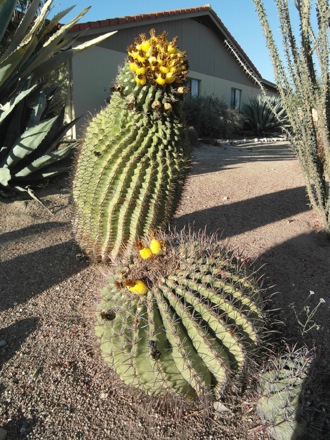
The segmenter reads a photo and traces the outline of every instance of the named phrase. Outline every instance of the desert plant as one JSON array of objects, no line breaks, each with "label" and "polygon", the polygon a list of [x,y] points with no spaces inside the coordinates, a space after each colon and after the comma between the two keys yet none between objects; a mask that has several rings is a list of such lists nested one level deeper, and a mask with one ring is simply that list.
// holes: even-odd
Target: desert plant
[{"label": "desert plant", "polygon": [[49,0],[42,7],[40,13],[35,15],[41,1],[33,0],[26,12],[22,13],[19,25],[9,39],[5,38],[7,28],[15,12],[16,0],[0,0],[0,40],[2,47],[0,60],[0,189],[2,194],[7,194],[13,191],[26,191],[36,199],[30,185],[36,182],[44,181],[68,168],[61,166],[71,147],[61,149],[57,148],[64,135],[74,123],[63,125],[63,108],[50,118],[49,111],[50,98],[54,96],[54,90],[43,90],[43,78],[73,55],[109,37],[110,33],[85,43],[75,45],[76,37],[69,34],[69,30],[90,9],[87,8],[67,24],[61,26],[59,22],[73,7],[69,8],[46,21],[46,16],[49,11],[53,1]]},{"label": "desert plant", "polygon": [[194,127],[200,137],[214,138],[219,137],[227,137],[241,127],[240,117],[238,113],[230,110],[225,102],[220,98],[213,96],[199,96],[197,97],[187,97],[184,102],[183,109],[187,123],[187,125]]},{"label": "desert plant", "polygon": [[[300,21],[300,35],[295,37],[291,22],[288,0],[276,0],[286,61],[281,60],[266,13],[263,0],[254,0],[272,60],[276,82],[281,98],[282,104],[288,117],[292,131],[291,140],[292,145],[297,154],[305,179],[307,191],[311,205],[317,211],[321,218],[326,232],[330,235],[330,159],[329,136],[330,110],[329,99],[329,57],[330,51],[328,34],[330,10],[328,0],[294,0],[298,12]],[[311,23],[314,5],[316,9],[316,24],[313,28]]]},{"label": "desert plant", "polygon": [[259,378],[259,392],[257,404],[257,411],[259,415],[266,423],[267,429],[270,435],[276,440],[298,439],[303,437],[306,430],[307,421],[302,413],[304,409],[302,403],[305,383],[309,372],[313,357],[311,353],[305,348],[288,350],[288,351],[269,360]]},{"label": "desert plant", "polygon": [[142,388],[152,395],[175,394],[191,398],[206,396],[219,397],[232,379],[236,378],[238,384],[253,352],[260,342],[265,323],[262,297],[257,275],[240,258],[235,258],[232,252],[221,247],[215,237],[207,238],[205,234],[182,234],[170,234],[165,238],[140,241],[135,252],[123,264],[111,269],[112,274],[102,296],[97,312],[96,333],[100,340],[103,357],[113,367],[124,382]]},{"label": "desert plant", "polygon": [[129,49],[129,56],[117,76],[109,104],[89,122],[78,156],[73,184],[73,197],[75,205],[75,235],[80,246],[94,259],[104,261],[114,260],[124,249],[128,252],[139,237],[147,234],[154,228],[165,226],[171,219],[178,204],[190,162],[189,143],[181,107],[183,98],[187,90],[184,83],[187,72],[187,61],[186,54],[178,49],[176,40],[167,41],[165,32],[157,37],[153,30],[149,39],[143,33]]},{"label": "desert plant", "polygon": [[243,104],[242,109],[242,114],[246,119],[248,127],[253,133],[254,135],[259,136],[283,131],[288,125],[286,115],[279,99],[275,97],[266,99],[263,95],[259,95],[258,97],[250,99],[248,103]]}]

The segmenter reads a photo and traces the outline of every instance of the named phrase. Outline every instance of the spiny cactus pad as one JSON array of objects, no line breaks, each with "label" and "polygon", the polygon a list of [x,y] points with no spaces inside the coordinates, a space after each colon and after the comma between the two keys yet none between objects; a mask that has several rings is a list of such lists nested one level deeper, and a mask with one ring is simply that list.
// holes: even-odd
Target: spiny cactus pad
[{"label": "spiny cactus pad", "polygon": [[[123,381],[143,389],[152,395],[164,395],[170,393],[193,398],[209,394],[219,396],[231,377],[242,373],[251,352],[259,343],[260,331],[264,326],[261,295],[256,278],[250,270],[230,252],[220,247],[215,240],[207,239],[203,236],[174,235],[167,238],[160,254],[143,260],[137,250],[126,263],[116,268],[103,292],[97,312],[96,334],[100,338],[102,354],[106,362],[113,366]],[[142,281],[147,290],[132,292],[131,287]]]},{"label": "spiny cactus pad", "polygon": [[303,386],[308,374],[312,359],[310,354],[307,349],[303,348],[302,349],[281,355],[270,360],[259,380],[261,394],[258,400],[257,406],[257,410],[261,418],[267,422],[269,434],[276,440],[299,439],[304,433],[307,421],[302,417],[301,396],[303,392]]},{"label": "spiny cactus pad", "polygon": [[78,156],[73,185],[73,197],[75,205],[75,237],[84,251],[95,260],[104,262],[114,260],[124,251],[128,252],[139,237],[148,234],[154,228],[166,226],[171,219],[179,202],[190,162],[189,142],[181,108],[183,98],[187,91],[183,82],[186,76],[188,67],[185,53],[176,49],[176,41],[168,42],[164,33],[157,38],[152,31],[149,41],[143,34],[129,49],[129,57],[119,72],[112,93],[110,103],[93,118],[86,129],[84,140]]}]

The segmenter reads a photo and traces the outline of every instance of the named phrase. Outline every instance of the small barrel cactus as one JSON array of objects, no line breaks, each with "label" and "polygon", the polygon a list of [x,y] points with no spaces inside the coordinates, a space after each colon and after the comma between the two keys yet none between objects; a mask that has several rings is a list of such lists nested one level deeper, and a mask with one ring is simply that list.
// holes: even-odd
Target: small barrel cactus
[{"label": "small barrel cactus", "polygon": [[75,216],[75,233],[77,241],[85,252],[95,260],[105,262],[115,260],[124,250],[128,252],[139,237],[149,234],[152,229],[166,226],[171,219],[179,202],[190,163],[189,143],[181,106],[187,89],[184,85],[188,67],[186,53],[178,50],[176,39],[168,42],[165,32],[158,37],[152,30],[149,40],[143,33],[128,50],[129,57],[119,72],[114,86],[109,104],[92,119],[86,129],[84,140],[78,156],[73,185],[73,197],[76,211]]},{"label": "small barrel cactus", "polygon": [[214,239],[207,239],[204,235],[182,234],[173,234],[164,241],[153,238],[147,242],[139,240],[136,251],[110,277],[108,285],[104,290],[97,312],[96,334],[100,338],[102,354],[106,362],[113,366],[123,381],[146,390],[150,395],[164,395],[170,393],[191,398],[209,395],[220,396],[230,378],[241,374],[251,353],[260,341],[260,332],[264,327],[263,307],[260,290],[254,273],[230,252],[220,247]]},{"label": "small barrel cactus", "polygon": [[306,348],[281,355],[269,361],[264,371],[260,375],[259,383],[260,385],[260,394],[257,404],[257,411],[260,416],[267,424],[267,429],[272,438],[279,440],[297,439],[302,437],[305,432],[307,422],[303,414],[302,401],[303,387],[309,373],[312,357]]}]

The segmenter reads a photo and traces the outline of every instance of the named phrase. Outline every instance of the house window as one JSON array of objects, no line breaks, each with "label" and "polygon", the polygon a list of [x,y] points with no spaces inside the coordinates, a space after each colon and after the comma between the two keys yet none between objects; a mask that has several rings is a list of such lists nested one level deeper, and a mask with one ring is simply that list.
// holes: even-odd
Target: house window
[{"label": "house window", "polygon": [[241,103],[241,93],[242,93],[240,89],[232,88],[231,91],[231,108],[234,109],[239,112],[240,111]]},{"label": "house window", "polygon": [[200,86],[200,81],[196,79],[188,78],[187,80],[187,84],[189,88],[189,93],[191,97],[197,97],[199,96]]}]

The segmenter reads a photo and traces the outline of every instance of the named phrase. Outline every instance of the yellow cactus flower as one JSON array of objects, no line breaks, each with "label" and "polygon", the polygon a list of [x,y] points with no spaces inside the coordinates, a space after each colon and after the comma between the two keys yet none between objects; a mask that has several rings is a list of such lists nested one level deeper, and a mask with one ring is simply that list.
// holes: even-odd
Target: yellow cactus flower
[{"label": "yellow cactus flower", "polygon": [[130,292],[142,295],[146,294],[148,291],[148,289],[144,282],[140,280],[136,280],[135,282],[127,282],[130,283],[126,285],[127,288]]},{"label": "yellow cactus flower", "polygon": [[135,77],[135,80],[137,84],[142,85],[142,86],[146,84],[146,77],[142,75]]},{"label": "yellow cactus flower", "polygon": [[136,67],[135,73],[138,75],[145,75],[146,71],[146,69],[143,65],[142,67]]},{"label": "yellow cactus flower", "polygon": [[150,242],[150,249],[152,253],[152,254],[159,255],[162,250],[162,242],[154,238]]},{"label": "yellow cactus flower", "polygon": [[140,253],[141,258],[146,259],[150,258],[151,257],[153,253],[151,249],[147,247],[143,247],[143,248],[139,250],[139,255]]},{"label": "yellow cactus flower", "polygon": [[188,70],[188,61],[186,56],[186,52],[181,52],[177,47],[177,37],[170,42],[166,38],[166,31],[156,37],[155,31],[151,29],[150,34],[151,38],[147,39],[146,35],[142,34],[135,40],[134,44],[128,47],[129,63],[130,70],[135,73],[135,81],[141,85],[145,85],[147,81],[154,85],[163,86],[174,83],[180,83],[185,80]]},{"label": "yellow cactus flower", "polygon": [[166,76],[164,79],[163,75],[157,74],[156,77],[156,83],[159,85],[163,86],[166,82]]}]

